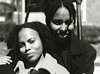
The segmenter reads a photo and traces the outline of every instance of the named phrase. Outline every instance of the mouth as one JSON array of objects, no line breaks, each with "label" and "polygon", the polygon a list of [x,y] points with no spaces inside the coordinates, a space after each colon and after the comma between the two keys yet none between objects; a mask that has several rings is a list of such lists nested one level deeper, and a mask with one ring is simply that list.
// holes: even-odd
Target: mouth
[{"label": "mouth", "polygon": [[59,35],[57,35],[61,38],[65,38],[69,35],[63,35],[65,36]]},{"label": "mouth", "polygon": [[32,54],[27,54],[28,57],[32,56]]},{"label": "mouth", "polygon": [[66,38],[68,36],[69,32],[68,31],[64,31],[58,30],[58,32],[57,32],[59,37],[62,38]]},{"label": "mouth", "polygon": [[33,57],[33,53],[26,53],[26,56],[30,58]]}]

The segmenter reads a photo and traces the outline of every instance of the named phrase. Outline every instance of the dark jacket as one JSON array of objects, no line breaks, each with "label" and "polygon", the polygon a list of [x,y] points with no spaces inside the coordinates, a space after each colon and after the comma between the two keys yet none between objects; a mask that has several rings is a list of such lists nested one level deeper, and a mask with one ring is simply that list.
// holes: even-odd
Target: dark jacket
[{"label": "dark jacket", "polygon": [[64,66],[67,68],[70,73],[71,74],[84,74],[82,73],[89,74],[93,74],[94,68],[94,61],[96,57],[96,51],[92,46],[85,42],[80,40],[79,39],[72,31],[71,36],[71,43],[70,47],[62,52],[60,56],[60,61],[62,61],[63,65]]}]

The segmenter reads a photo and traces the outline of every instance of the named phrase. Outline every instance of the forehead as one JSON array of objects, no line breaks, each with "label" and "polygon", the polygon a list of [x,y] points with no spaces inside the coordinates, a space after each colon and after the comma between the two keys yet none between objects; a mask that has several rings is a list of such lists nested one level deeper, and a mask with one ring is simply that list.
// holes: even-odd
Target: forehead
[{"label": "forehead", "polygon": [[70,16],[69,13],[68,9],[64,7],[60,7],[56,12],[54,15],[54,18],[68,18],[68,20]]},{"label": "forehead", "polygon": [[29,28],[22,28],[18,34],[19,39],[23,40],[24,39],[28,39],[34,37],[35,38],[39,37],[38,32],[36,30]]}]

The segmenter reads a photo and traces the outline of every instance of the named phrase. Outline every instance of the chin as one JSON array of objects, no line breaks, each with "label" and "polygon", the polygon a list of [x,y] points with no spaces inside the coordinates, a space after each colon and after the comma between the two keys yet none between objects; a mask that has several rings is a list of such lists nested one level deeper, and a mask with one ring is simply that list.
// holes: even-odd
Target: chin
[{"label": "chin", "polygon": [[27,58],[28,61],[33,62],[38,59],[34,58]]},{"label": "chin", "polygon": [[58,42],[63,43],[67,41],[69,41],[69,37],[68,36],[64,37],[58,36],[56,38]]}]

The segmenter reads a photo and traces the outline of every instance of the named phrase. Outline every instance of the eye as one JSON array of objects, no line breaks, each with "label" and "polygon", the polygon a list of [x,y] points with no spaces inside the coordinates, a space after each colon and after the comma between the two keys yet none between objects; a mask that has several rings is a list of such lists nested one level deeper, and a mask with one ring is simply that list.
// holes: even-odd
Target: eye
[{"label": "eye", "polygon": [[25,43],[23,42],[19,42],[19,47],[21,48],[25,46]]},{"label": "eye", "polygon": [[66,25],[70,25],[72,22],[72,20],[66,20],[65,23]]},{"label": "eye", "polygon": [[60,25],[64,22],[61,20],[57,19],[53,19],[52,22],[57,25]]},{"label": "eye", "polygon": [[30,39],[27,41],[31,44],[32,44],[36,41],[34,39]]}]

